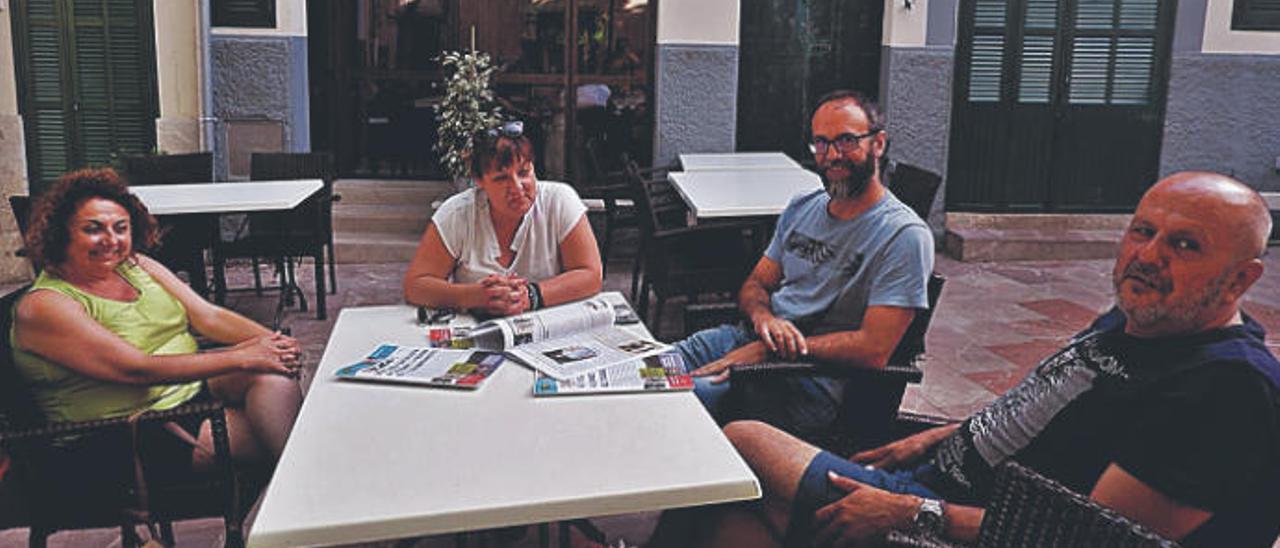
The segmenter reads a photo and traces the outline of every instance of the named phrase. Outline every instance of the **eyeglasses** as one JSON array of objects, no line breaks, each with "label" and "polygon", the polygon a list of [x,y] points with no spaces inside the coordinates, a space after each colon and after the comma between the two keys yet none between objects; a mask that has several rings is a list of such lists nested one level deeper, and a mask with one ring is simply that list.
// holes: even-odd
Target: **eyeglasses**
[{"label": "eyeglasses", "polygon": [[838,136],[833,140],[829,140],[823,137],[813,137],[809,147],[812,153],[816,156],[825,155],[833,144],[841,154],[847,154],[853,152],[857,147],[859,142],[863,139],[880,133],[882,129],[874,129],[862,134],[846,133]]},{"label": "eyeglasses", "polygon": [[523,122],[518,120],[505,122],[499,127],[490,129],[485,132],[485,136],[490,139],[496,139],[500,136],[513,139],[523,136]]}]

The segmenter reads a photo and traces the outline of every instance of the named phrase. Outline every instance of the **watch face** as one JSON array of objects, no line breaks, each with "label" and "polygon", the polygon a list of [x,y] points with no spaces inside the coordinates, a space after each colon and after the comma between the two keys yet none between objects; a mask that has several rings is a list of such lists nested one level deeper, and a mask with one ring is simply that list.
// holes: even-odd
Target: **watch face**
[{"label": "watch face", "polygon": [[914,521],[916,526],[921,529],[932,533],[941,534],[944,528],[943,511],[941,501],[930,499],[924,499],[915,517]]}]

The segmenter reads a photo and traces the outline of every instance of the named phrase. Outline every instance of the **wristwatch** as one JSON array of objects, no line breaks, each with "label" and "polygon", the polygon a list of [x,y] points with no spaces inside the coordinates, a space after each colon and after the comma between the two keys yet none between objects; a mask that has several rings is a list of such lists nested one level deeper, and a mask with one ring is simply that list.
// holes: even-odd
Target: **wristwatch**
[{"label": "wristwatch", "polygon": [[942,501],[936,499],[922,498],[921,503],[913,520],[914,526],[918,530],[940,536],[945,532],[944,510]]},{"label": "wristwatch", "polygon": [[543,307],[542,297],[540,289],[537,283],[531,282],[526,284],[526,289],[528,294],[529,304],[529,310],[537,310]]}]

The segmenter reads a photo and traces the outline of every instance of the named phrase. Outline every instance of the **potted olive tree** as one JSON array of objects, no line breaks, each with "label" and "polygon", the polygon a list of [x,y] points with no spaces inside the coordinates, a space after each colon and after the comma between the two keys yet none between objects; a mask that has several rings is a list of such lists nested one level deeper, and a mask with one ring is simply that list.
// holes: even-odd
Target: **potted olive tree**
[{"label": "potted olive tree", "polygon": [[434,149],[440,154],[443,165],[459,190],[470,187],[470,158],[475,138],[487,130],[500,124],[500,108],[495,101],[495,94],[491,87],[492,76],[496,70],[487,54],[478,52],[473,50],[445,52],[441,57],[441,62],[447,73],[444,96],[437,108],[439,124],[437,142]]}]

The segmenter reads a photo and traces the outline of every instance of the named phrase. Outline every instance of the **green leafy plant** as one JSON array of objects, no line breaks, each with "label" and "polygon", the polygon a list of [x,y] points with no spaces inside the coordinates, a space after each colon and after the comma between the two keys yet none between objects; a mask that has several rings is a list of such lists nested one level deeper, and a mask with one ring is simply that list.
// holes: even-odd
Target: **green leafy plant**
[{"label": "green leafy plant", "polygon": [[491,87],[492,76],[497,71],[488,54],[471,51],[446,51],[441,57],[441,62],[447,73],[444,98],[436,108],[440,122],[435,150],[440,153],[444,166],[450,175],[456,179],[470,177],[470,157],[476,137],[485,131],[498,126],[501,120],[501,108],[496,104],[494,92]]}]

